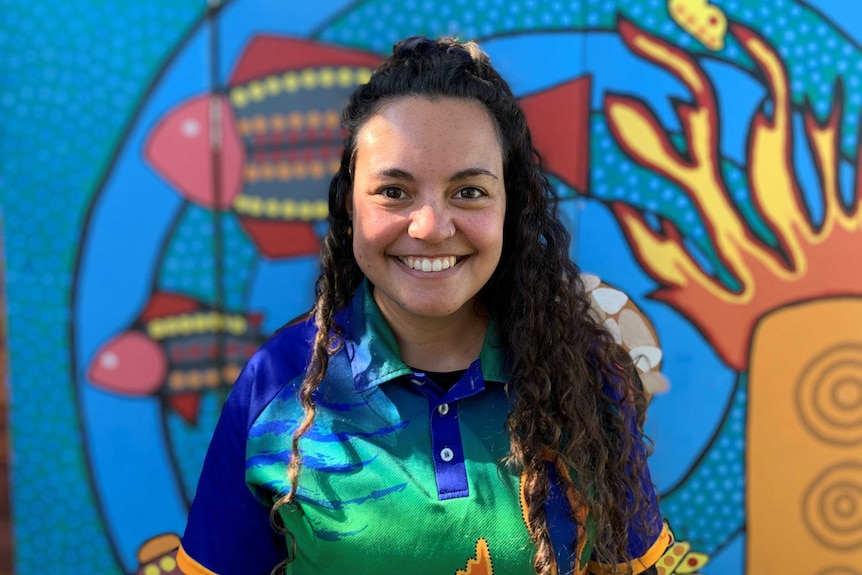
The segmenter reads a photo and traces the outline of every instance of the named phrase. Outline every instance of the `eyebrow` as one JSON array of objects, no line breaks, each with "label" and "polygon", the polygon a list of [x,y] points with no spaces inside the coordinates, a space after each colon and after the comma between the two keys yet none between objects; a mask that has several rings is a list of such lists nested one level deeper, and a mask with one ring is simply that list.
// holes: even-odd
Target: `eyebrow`
[{"label": "eyebrow", "polygon": [[[472,167],[458,171],[449,178],[449,182],[453,182],[477,176],[488,176],[498,180],[497,176],[488,170],[478,167]],[[383,177],[396,179],[400,179],[413,182],[417,179],[410,173],[404,170],[397,168],[388,168],[382,170],[377,173],[377,177]]]}]

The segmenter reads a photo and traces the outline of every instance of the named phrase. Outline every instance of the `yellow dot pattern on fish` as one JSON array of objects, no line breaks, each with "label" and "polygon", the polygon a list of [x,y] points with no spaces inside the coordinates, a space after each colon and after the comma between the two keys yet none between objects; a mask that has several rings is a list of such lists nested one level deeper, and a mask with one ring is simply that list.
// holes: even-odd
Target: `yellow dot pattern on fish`
[{"label": "yellow dot pattern on fish", "polygon": [[259,218],[306,221],[317,221],[325,219],[328,215],[328,205],[326,201],[319,200],[311,201],[297,201],[292,199],[264,198],[247,195],[239,195],[234,203],[234,209],[239,214]]},{"label": "yellow dot pattern on fish", "polygon": [[340,127],[341,115],[335,110],[313,110],[306,112],[293,111],[285,114],[277,113],[268,116],[261,114],[239,119],[237,123],[239,134],[244,137],[281,133],[287,131],[296,131],[326,129],[333,130]]},{"label": "yellow dot pattern on fish", "polygon": [[266,182],[277,181],[282,182],[312,179],[317,180],[333,176],[338,170],[340,166],[340,160],[336,159],[328,160],[316,160],[291,162],[287,161],[273,162],[250,162],[245,165],[243,174],[246,182],[252,184],[260,182]]},{"label": "yellow dot pattern on fish", "polygon": [[367,82],[371,75],[371,70],[366,67],[353,68],[349,67],[324,67],[317,69],[312,68],[299,71],[291,71],[280,74],[270,75],[233,88],[229,93],[230,102],[237,108],[241,109],[251,104],[261,102],[266,99],[284,94],[296,93],[302,90],[326,89],[335,87],[346,88],[351,88]]},{"label": "yellow dot pattern on fish", "polygon": [[224,382],[231,384],[235,381],[239,374],[241,369],[239,365],[232,364],[225,366],[222,370],[221,377],[219,377],[219,371],[215,368],[199,370],[172,371],[168,377],[168,389],[175,392],[194,391],[206,388],[213,388],[217,387]]},{"label": "yellow dot pattern on fish", "polygon": [[202,312],[191,314],[184,314],[172,317],[154,319],[147,323],[146,330],[149,336],[156,340],[160,340],[169,337],[198,334],[202,333],[225,332],[235,335],[240,335],[246,332],[248,328],[248,323],[242,315],[234,314],[226,314],[214,312]]}]

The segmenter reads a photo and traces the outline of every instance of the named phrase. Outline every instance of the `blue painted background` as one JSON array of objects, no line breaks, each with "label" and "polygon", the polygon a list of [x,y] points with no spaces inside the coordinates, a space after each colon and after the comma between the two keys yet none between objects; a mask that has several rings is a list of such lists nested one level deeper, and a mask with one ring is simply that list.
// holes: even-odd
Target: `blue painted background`
[{"label": "blue painted background", "polygon": [[[156,123],[174,106],[210,90],[207,7],[203,0],[25,2],[0,0],[0,184],[9,342],[15,564],[18,573],[118,574],[135,572],[140,543],[159,533],[181,532],[194,482],[220,403],[216,396],[205,396],[198,425],[192,428],[165,414],[156,398],[129,398],[99,389],[87,381],[86,370],[100,344],[130,326],[156,291],[179,291],[206,303],[213,300],[216,282],[221,282],[228,310],[262,312],[266,334],[308,308],[317,268],[316,258],[269,259],[261,256],[230,212],[217,217],[209,210],[189,203],[142,158],[144,142]],[[648,426],[657,448],[650,465],[675,529],[711,559],[703,575],[736,575],[744,571],[744,434],[746,375],[727,366],[691,322],[670,307],[647,297],[658,285],[637,263],[606,203],[621,200],[656,214],[675,214],[696,241],[704,225],[681,189],[627,160],[608,132],[601,104],[606,92],[633,94],[648,103],[669,133],[681,128],[669,98],[688,99],[686,87],[666,71],[630,53],[616,31],[616,14],[698,57],[712,81],[723,119],[720,148],[725,160],[743,167],[748,123],[767,93],[749,58],[734,44],[711,54],[669,18],[667,3],[659,0],[319,0],[315,2],[231,0],[219,9],[218,88],[223,88],[251,39],[262,34],[298,37],[385,55],[398,38],[415,34],[453,34],[478,40],[520,96],[587,74],[592,76],[591,195],[583,198],[559,183],[576,240],[572,255],[582,268],[625,291],[656,325],[664,352],[662,370],[672,384],[669,392],[653,399]],[[842,184],[846,193],[852,189],[862,101],[862,21],[855,1],[725,0],[713,2],[780,48],[797,102],[806,96],[821,118],[832,108],[834,77],[844,84]],[[809,156],[799,151],[796,168],[815,218],[822,213],[815,170]],[[222,226],[225,277],[217,277],[213,227]],[[797,150],[807,149],[800,134]]]}]

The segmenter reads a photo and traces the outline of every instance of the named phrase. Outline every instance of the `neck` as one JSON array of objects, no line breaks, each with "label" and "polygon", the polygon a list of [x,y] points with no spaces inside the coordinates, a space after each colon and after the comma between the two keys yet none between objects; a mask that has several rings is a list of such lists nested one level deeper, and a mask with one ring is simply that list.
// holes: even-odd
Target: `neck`
[{"label": "neck", "polygon": [[465,306],[453,314],[445,317],[418,317],[406,314],[400,309],[394,309],[378,301],[378,306],[394,335],[403,361],[408,365],[416,369],[438,372],[447,372],[467,369],[480,354],[484,341],[489,319],[472,302],[468,302]]}]

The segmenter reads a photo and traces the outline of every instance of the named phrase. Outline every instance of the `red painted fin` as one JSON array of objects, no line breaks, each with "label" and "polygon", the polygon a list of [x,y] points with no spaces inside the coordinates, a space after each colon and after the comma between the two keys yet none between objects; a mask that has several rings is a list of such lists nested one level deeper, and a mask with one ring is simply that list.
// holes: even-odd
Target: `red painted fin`
[{"label": "red painted fin", "polygon": [[531,132],[534,145],[542,157],[544,169],[551,173],[582,194],[587,194],[589,185],[589,168],[591,76],[587,75],[522,98],[520,103],[526,115]]},{"label": "red painted fin", "polygon": [[188,423],[195,424],[198,416],[200,401],[200,394],[197,392],[186,392],[168,396],[167,401],[169,407],[173,410]]},{"label": "red painted fin", "polygon": [[254,37],[242,55],[231,77],[230,86],[240,85],[267,75],[285,71],[321,66],[366,66],[373,69],[383,60],[380,56],[369,52],[326,45],[303,39],[269,36]]},{"label": "red painted fin", "polygon": [[243,217],[240,222],[262,254],[272,259],[318,254],[320,249],[320,243],[312,225],[306,222],[265,220]]},{"label": "red painted fin", "polygon": [[198,301],[190,297],[178,294],[160,292],[154,294],[141,314],[138,320],[145,322],[158,318],[163,317],[186,313],[192,313],[200,310],[202,306]]},{"label": "red painted fin", "polygon": [[263,322],[264,316],[261,312],[251,312],[246,314],[246,319],[248,323],[253,329],[258,330],[261,328]]}]

